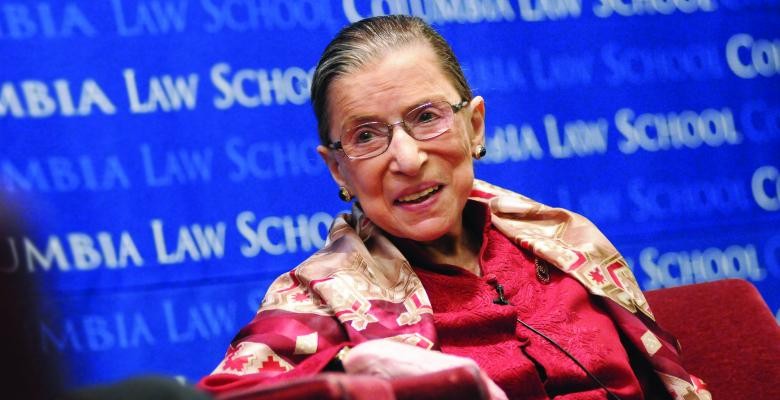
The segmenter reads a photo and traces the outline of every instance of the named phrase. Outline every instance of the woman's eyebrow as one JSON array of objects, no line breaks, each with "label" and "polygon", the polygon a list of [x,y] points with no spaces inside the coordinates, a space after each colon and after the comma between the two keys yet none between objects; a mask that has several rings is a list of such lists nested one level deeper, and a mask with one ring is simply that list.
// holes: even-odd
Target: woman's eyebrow
[{"label": "woman's eyebrow", "polygon": [[[369,114],[368,113],[361,115],[349,116],[342,124],[342,128],[344,129],[365,123],[372,122],[379,122],[384,123],[393,122],[380,117],[375,114]],[[402,117],[411,111],[423,105],[439,101],[447,101],[444,96],[425,96],[418,99],[405,107],[401,113]]]},{"label": "woman's eyebrow", "polygon": [[376,122],[384,122],[383,119],[376,116],[370,115],[364,115],[360,116],[351,117],[345,120],[342,125],[342,128],[346,129],[367,123]]},{"label": "woman's eyebrow", "polygon": [[403,111],[403,115],[405,115],[411,111],[421,106],[432,103],[440,101],[447,101],[445,97],[441,96],[427,96],[420,100],[415,102],[409,106]]}]

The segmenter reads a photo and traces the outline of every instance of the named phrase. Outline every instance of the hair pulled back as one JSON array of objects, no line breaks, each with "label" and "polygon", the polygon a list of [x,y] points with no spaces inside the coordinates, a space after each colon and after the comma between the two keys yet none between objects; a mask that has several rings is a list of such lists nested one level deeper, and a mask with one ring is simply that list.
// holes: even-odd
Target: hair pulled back
[{"label": "hair pulled back", "polygon": [[428,44],[434,52],[442,70],[449,79],[462,99],[467,100],[473,97],[460,65],[451,48],[441,35],[420,18],[403,15],[392,15],[367,18],[356,22],[342,29],[324,50],[315,70],[311,86],[311,99],[318,126],[318,131],[321,144],[325,145],[330,143],[327,92],[330,85],[334,80],[355,71],[394,50],[419,43]]}]

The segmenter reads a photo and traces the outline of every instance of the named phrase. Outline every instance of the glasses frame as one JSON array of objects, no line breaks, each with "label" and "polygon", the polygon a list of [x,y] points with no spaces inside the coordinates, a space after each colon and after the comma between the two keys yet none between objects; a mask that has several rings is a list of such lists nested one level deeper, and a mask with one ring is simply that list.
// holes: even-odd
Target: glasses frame
[{"label": "glasses frame", "polygon": [[[387,144],[383,150],[377,154],[356,156],[349,155],[344,149],[341,140],[327,144],[328,149],[341,151],[346,157],[352,160],[363,159],[367,159],[379,156],[385,153],[389,147],[393,139],[394,129],[395,125],[403,125],[405,132],[415,140],[422,141],[430,140],[440,136],[451,129],[451,125],[439,133],[433,136],[423,139],[417,139],[412,133],[403,117],[400,121],[393,123],[385,123],[378,121],[374,121],[366,122],[365,124],[373,123],[385,125],[388,129],[388,135]],[[453,116],[469,104],[471,100],[463,100],[456,104],[452,104],[445,100],[434,101],[423,103],[415,107],[404,115],[406,115],[415,110],[423,107],[437,103],[448,103],[452,110]],[[339,138],[343,137],[347,132],[344,132]]]}]

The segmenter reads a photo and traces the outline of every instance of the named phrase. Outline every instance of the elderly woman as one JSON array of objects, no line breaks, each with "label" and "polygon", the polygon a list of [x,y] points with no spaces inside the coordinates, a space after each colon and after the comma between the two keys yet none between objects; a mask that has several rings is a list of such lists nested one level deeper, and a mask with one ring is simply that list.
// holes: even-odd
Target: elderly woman
[{"label": "elderly woman", "polygon": [[589,221],[566,210],[551,208],[475,179],[472,161],[484,156],[485,99],[473,95],[454,55],[444,39],[420,19],[400,15],[364,19],[345,28],[326,48],[313,77],[312,98],[322,144],[317,149],[326,163],[344,201],[356,201],[351,214],[340,216],[332,226],[326,246],[272,284],[255,318],[239,332],[216,370],[199,384],[210,392],[224,392],[263,382],[315,374],[326,369],[337,356],[348,373],[396,377],[477,363],[492,398],[638,399],[649,398],[706,399],[710,395],[679,365],[677,342],[654,323],[653,316],[624,259]]}]

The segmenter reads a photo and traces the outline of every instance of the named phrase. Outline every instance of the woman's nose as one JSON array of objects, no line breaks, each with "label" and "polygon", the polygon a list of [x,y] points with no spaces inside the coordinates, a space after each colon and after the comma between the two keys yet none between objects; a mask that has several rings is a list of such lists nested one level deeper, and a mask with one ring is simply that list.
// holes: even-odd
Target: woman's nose
[{"label": "woman's nose", "polygon": [[406,130],[405,124],[399,124],[392,127],[393,131],[393,136],[388,150],[392,157],[390,165],[390,171],[412,176],[417,174],[427,159],[427,153],[420,148],[421,143],[412,137]]}]

